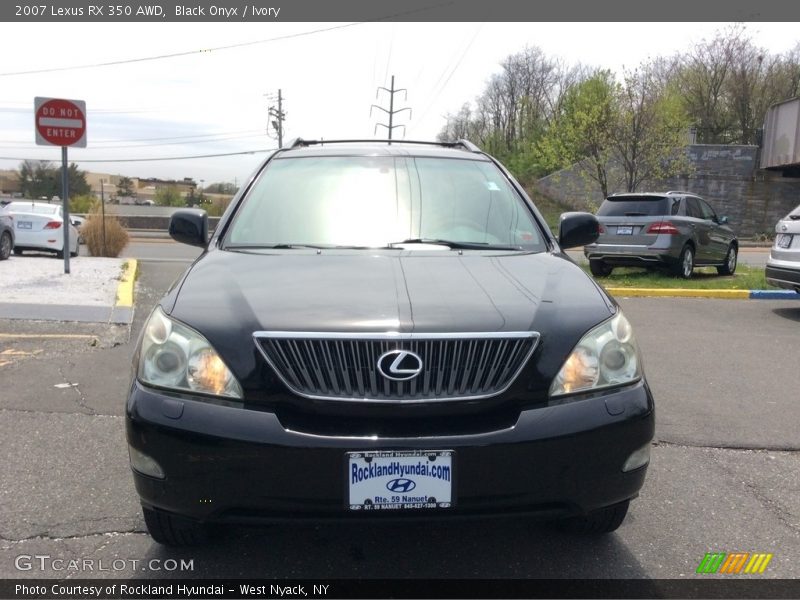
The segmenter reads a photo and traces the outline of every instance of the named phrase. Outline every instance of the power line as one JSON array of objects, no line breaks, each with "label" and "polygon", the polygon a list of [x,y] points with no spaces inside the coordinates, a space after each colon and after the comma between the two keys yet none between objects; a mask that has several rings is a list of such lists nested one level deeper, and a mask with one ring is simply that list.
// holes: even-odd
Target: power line
[{"label": "power line", "polygon": [[[482,23],[476,30],[468,44],[463,51],[458,61],[433,97],[429,102],[421,117],[418,122],[422,122],[430,109],[433,106],[443,90],[454,74],[458,69],[469,51],[478,35],[483,27]],[[447,71],[447,66],[432,89],[432,93],[435,90],[444,77],[444,76]]]},{"label": "power line", "polygon": [[232,49],[307,36],[360,25],[367,23],[368,22],[357,22],[320,29],[253,41],[214,47],[205,49],[199,49],[159,55],[80,65],[23,71],[0,73],[0,77],[48,73],[104,67],[174,58],[216,51]]},{"label": "power line", "polygon": [[[214,133],[189,135],[185,136],[172,136],[151,138],[109,139],[102,139],[96,140],[92,139],[92,145],[97,144],[103,144],[129,142],[162,141],[163,140],[195,140],[199,138],[207,138],[221,136],[230,136],[238,134],[259,134],[254,130],[249,129],[247,130],[240,130]],[[30,140],[1,140],[0,141],[15,144],[27,144]],[[142,147],[140,146],[129,146],[132,147]],[[217,140],[208,140],[212,142]]]},{"label": "power line", "polygon": [[436,10],[454,4],[454,0],[384,16],[373,19],[333,26],[309,31],[240,43],[159,55],[72,66],[12,72],[0,73],[0,77],[58,72],[70,70],[87,69],[101,67],[152,61],[192,55],[215,51],[226,50],[308,36],[367,24],[395,19],[416,13]]},{"label": "power line", "polygon": [[[226,153],[169,157],[127,158],[129,159],[83,159],[75,160],[76,163],[106,163],[129,162],[144,162],[159,161],[182,160],[222,157],[253,154],[277,151],[277,148],[269,148],[267,149],[260,149],[245,151]],[[0,156],[0,160],[27,161],[39,161],[48,159]]]},{"label": "power line", "polygon": [[[87,113],[91,115],[98,114],[108,115],[119,114],[136,114],[158,112],[162,112],[166,109],[134,109],[130,110],[114,109],[102,109],[88,109]],[[0,112],[5,113],[19,113],[23,114],[32,112],[30,106],[25,107],[0,107]]]},{"label": "power line", "polygon": [[[247,135],[231,136],[212,139],[193,139],[177,141],[171,141],[146,144],[136,144],[106,145],[96,146],[96,148],[105,150],[110,149],[140,149],[171,145],[175,145],[213,143],[248,138],[261,137],[263,133],[251,133]],[[21,141],[11,143],[16,144],[22,143],[24,145],[8,145],[0,144],[0,148],[9,149],[19,149],[23,150],[31,148],[32,143],[28,144],[25,142]]]},{"label": "power line", "polygon": [[[127,139],[105,140],[93,140],[92,143],[106,143],[129,142],[152,141],[175,140],[186,140],[200,138],[204,138],[220,136],[226,136],[240,134],[261,134],[254,130],[238,130],[236,131],[221,132],[215,133],[190,135],[186,136],[174,136],[151,138],[137,138]],[[213,142],[217,140],[209,140]]]}]

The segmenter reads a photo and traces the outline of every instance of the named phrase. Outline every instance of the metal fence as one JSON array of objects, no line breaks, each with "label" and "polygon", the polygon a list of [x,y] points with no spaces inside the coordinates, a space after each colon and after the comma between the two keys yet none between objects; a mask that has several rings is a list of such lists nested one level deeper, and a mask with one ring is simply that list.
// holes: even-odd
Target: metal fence
[{"label": "metal fence", "polygon": [[725,129],[723,130],[708,128],[691,127],[689,131],[689,140],[691,144],[715,144],[738,145],[753,145],[761,147],[763,142],[763,129],[759,128],[747,129]]}]

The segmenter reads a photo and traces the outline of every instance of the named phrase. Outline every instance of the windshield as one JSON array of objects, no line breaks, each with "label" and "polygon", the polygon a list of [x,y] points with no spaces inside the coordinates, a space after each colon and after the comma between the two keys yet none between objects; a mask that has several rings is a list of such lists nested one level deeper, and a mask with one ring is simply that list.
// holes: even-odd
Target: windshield
[{"label": "windshield", "polygon": [[292,245],[367,247],[385,247],[408,240],[418,243],[430,240],[450,241],[489,247],[500,246],[531,250],[544,250],[542,235],[529,210],[494,164],[486,161],[421,157],[375,156],[280,157],[270,162],[237,212],[225,240],[226,247]]}]

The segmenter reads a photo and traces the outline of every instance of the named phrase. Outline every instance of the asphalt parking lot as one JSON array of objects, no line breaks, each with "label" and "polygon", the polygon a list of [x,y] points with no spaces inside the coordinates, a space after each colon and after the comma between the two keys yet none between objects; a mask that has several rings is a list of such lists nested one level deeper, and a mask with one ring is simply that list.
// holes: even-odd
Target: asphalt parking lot
[{"label": "asphalt parking lot", "polygon": [[[0,537],[0,578],[66,577],[135,578],[181,577],[338,578],[664,578],[717,577],[694,573],[705,552],[761,552],[775,554],[765,573],[752,577],[800,579],[800,439],[798,435],[800,374],[796,350],[800,323],[800,302],[663,298],[618,299],[636,329],[657,406],[657,430],[648,480],[619,531],[597,539],[560,533],[547,524],[505,519],[457,522],[363,525],[306,523],[224,531],[213,546],[178,550],[158,546],[146,534],[129,472],[123,418],[133,344],[150,307],[186,265],[179,262],[141,262],[132,326],[0,320]],[[50,562],[30,564],[18,557],[43,555],[53,558],[125,562],[124,569],[66,571]],[[150,568],[171,558],[192,562],[190,571]]]}]

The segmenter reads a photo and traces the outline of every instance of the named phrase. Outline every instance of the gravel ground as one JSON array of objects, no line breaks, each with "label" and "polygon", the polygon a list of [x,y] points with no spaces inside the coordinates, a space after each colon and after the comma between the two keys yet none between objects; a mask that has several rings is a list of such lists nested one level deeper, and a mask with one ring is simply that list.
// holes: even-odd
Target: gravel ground
[{"label": "gravel ground", "polygon": [[64,274],[64,261],[47,256],[11,256],[8,260],[0,262],[0,302],[9,303],[49,304],[95,306],[104,306],[115,305],[116,291],[122,271],[123,259],[79,256],[70,259],[70,275]]}]

